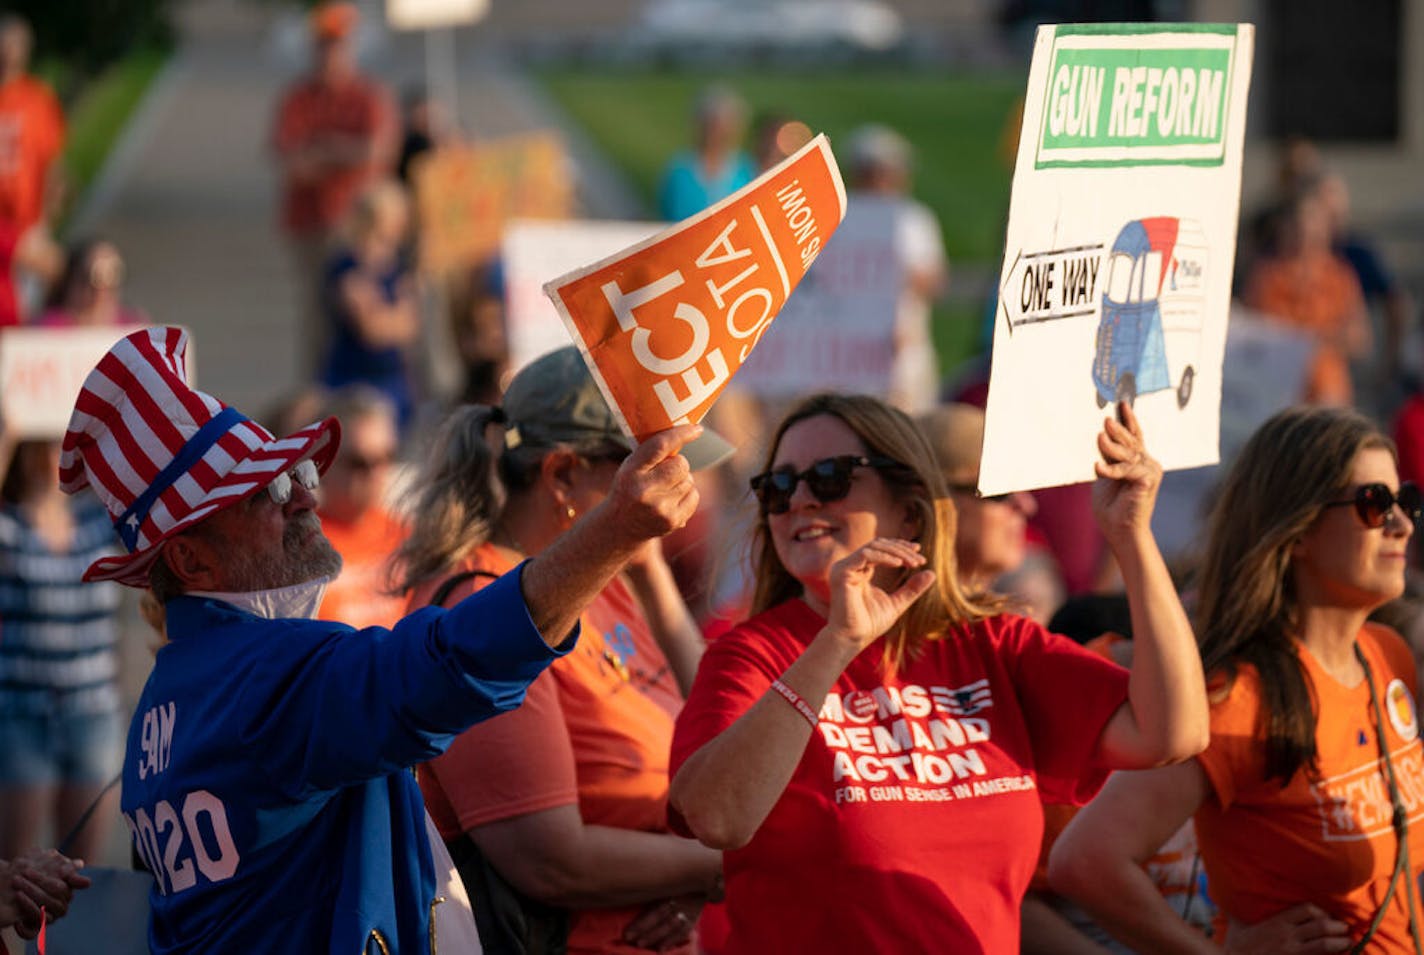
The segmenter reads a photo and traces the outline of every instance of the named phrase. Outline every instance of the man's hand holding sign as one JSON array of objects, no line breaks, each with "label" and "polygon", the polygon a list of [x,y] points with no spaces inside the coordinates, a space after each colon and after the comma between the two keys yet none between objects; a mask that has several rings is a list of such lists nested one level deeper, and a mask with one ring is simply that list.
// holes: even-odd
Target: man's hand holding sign
[{"label": "man's hand holding sign", "polygon": [[694,217],[614,257],[576,271],[545,286],[610,404],[628,433],[640,441],[671,426],[700,420],[751,352],[846,213],[845,190],[826,137],[820,135],[800,151],[734,195]]}]

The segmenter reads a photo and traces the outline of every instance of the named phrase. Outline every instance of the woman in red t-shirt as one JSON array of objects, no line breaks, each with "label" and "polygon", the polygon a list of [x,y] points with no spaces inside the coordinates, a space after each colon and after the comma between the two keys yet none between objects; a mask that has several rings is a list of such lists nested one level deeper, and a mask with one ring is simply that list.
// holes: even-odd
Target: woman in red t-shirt
[{"label": "woman in red t-shirt", "polygon": [[1108,768],[1154,765],[1196,753],[1206,738],[1206,703],[1193,636],[1148,526],[1162,469],[1146,452],[1136,418],[1128,407],[1099,434],[1098,517],[1124,571],[1138,624],[1139,651],[1131,673],[1022,617],[1001,613],[998,600],[966,596],[955,578],[953,505],[926,440],[908,417],[875,398],[827,394],[806,399],[785,418],[774,437],[766,471],[752,480],[760,505],[754,616],[709,647],[674,735],[671,802],[687,830],[725,855],[730,935],[725,952],[1007,952],[1018,950],[1019,904],[1035,867],[1043,826],[1039,790],[1064,802],[1092,793]]},{"label": "woman in red t-shirt", "polygon": [[[1211,524],[1199,593],[1198,628],[1211,698],[1211,743],[1196,759],[1151,772],[1117,775],[1056,843],[1049,878],[1131,948],[1158,953],[1229,951],[1250,952],[1421,951],[1418,875],[1424,868],[1424,751],[1418,737],[1414,660],[1400,636],[1366,620],[1372,611],[1404,592],[1407,545],[1420,514],[1420,489],[1399,481],[1392,445],[1372,421],[1350,410],[1296,408],[1279,413],[1261,427],[1243,449],[1222,486]],[[1212,899],[1220,911],[1211,942],[1183,924],[1135,864],[1193,815]]]}]

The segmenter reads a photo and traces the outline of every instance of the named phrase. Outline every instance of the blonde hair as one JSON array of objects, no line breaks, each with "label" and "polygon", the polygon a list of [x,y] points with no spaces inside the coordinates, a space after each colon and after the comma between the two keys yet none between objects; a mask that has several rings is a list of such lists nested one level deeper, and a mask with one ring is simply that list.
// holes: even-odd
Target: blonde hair
[{"label": "blonde hair", "polygon": [[359,243],[365,240],[383,220],[388,211],[397,208],[404,214],[410,214],[410,201],[405,188],[400,182],[392,179],[380,179],[369,184],[357,196],[351,207],[346,226],[347,235],[352,242]]},{"label": "blonde hair", "polygon": [[[922,433],[906,414],[871,396],[824,393],[805,398],[790,411],[774,433],[764,467],[770,468],[785,432],[797,422],[824,415],[838,419],[857,435],[868,455],[885,456],[900,465],[878,471],[894,498],[908,507],[918,531],[916,538],[935,577],[935,584],[915,602],[885,635],[885,664],[889,670],[898,669],[919,652],[926,641],[942,638],[952,627],[981,620],[1005,609],[1001,597],[969,595],[960,588],[955,560],[956,510],[950,499],[935,457]],[[757,613],[800,595],[803,587],[782,565],[771,540],[766,513],[759,513],[754,531],[754,560],[756,582],[752,610]]]}]

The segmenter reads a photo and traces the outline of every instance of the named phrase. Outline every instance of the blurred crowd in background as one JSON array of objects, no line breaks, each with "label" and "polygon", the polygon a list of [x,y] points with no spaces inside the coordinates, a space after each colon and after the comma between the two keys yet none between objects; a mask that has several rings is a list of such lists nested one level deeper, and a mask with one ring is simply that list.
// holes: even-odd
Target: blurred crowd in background
[{"label": "blurred crowd in background", "polygon": [[[353,45],[359,14],[351,4],[325,3],[309,16],[312,65],[274,105],[267,140],[280,194],[279,229],[301,288],[299,344],[308,388],[272,398],[265,423],[279,435],[326,415],[340,420],[344,439],[319,494],[323,527],[346,563],[319,613],[357,627],[392,625],[413,601],[391,558],[404,552],[408,567],[432,436],[451,442],[449,416],[468,405],[500,406],[512,377],[502,263],[497,254],[473,267],[434,274],[421,268],[418,180],[429,156],[472,139],[424,88],[397,92],[358,66]],[[102,858],[117,795],[86,816],[119,768],[124,720],[115,653],[120,599],[114,585],[79,586],[79,573],[114,544],[107,514],[91,500],[65,498],[57,490],[57,441],[22,441],[8,456],[0,502],[0,860],[52,846],[85,860]],[[1026,615],[1120,662],[1131,657],[1132,635],[1121,578],[1093,516],[1090,484],[981,498],[977,483],[995,302],[985,302],[984,354],[958,368],[939,367],[930,315],[953,281],[939,221],[915,195],[915,150],[901,134],[866,117],[866,124],[836,147],[853,206],[868,199],[895,206],[893,256],[904,279],[894,317],[893,365],[884,399],[917,418],[936,454],[957,513],[956,555],[965,587],[1007,594]],[[1424,482],[1424,385],[1418,379],[1418,307],[1373,238],[1352,222],[1349,184],[1307,139],[1282,143],[1275,191],[1267,203],[1242,210],[1233,286],[1237,303],[1310,342],[1294,403],[1352,407],[1373,418],[1397,443],[1399,479]],[[707,421],[738,449],[729,462],[697,473],[703,503],[697,517],[634,570],[626,593],[642,630],[586,634],[601,666],[658,703],[640,745],[666,753],[673,715],[690,680],[677,659],[679,641],[713,640],[748,615],[754,583],[750,531],[757,508],[746,482],[767,465],[769,430],[787,406],[738,391],[735,384]],[[56,242],[52,218],[64,186],[55,170],[66,122],[53,92],[29,74],[30,27],[11,15],[0,17],[0,326],[120,326],[146,323],[144,304],[126,298],[124,251],[99,235]],[[812,130],[786,112],[753,116],[733,86],[717,85],[688,103],[692,140],[668,161],[656,201],[663,221],[683,220],[732,193],[809,141]],[[681,890],[665,910],[654,885],[600,894],[596,874],[576,889],[542,881],[493,827],[521,818],[520,800],[489,797],[494,810],[474,820],[436,817],[451,838],[472,826],[490,829],[479,849],[527,909],[567,933],[559,909],[633,904],[652,914],[634,933],[684,944],[690,937],[657,928],[681,911],[695,921],[710,892]],[[1213,915],[1188,826],[1152,862],[1158,886],[1194,924],[1208,928]],[[1413,549],[1406,596],[1378,608],[1424,661],[1424,559]],[[1107,946],[1114,944],[1040,878],[1032,895]],[[574,705],[563,699],[575,748],[601,731],[588,721],[629,717]],[[1189,598],[1200,577],[1190,551],[1170,554],[1178,586]],[[717,951],[717,917],[703,914],[702,950]],[[666,763],[638,793],[666,799]],[[459,374],[440,376],[430,341],[441,343]],[[1049,806],[1050,841],[1073,810]],[[162,611],[149,600],[146,612],[161,642]],[[697,879],[713,882],[711,862],[696,859]],[[517,540],[506,508],[503,544]]]}]

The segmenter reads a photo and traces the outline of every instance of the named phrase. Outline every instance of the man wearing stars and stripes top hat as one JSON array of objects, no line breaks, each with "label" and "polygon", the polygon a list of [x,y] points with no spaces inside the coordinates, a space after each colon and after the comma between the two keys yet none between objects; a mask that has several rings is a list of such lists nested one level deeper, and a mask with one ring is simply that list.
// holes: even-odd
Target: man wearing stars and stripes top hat
[{"label": "man wearing stars and stripes top hat", "polygon": [[477,950],[467,918],[446,919],[459,886],[437,884],[450,871],[436,862],[419,789],[407,768],[436,756],[468,725],[519,705],[529,681],[576,640],[578,614],[643,543],[683,524],[698,502],[680,447],[701,431],[696,425],[671,429],[644,442],[623,464],[608,497],[542,554],[450,609],[424,608],[385,630],[311,620],[324,586],[341,566],[316,517],[314,492],[339,443],[339,425],[331,418],[280,438],[187,383],[185,331],[159,326],[120,339],[86,378],[63,443],[61,481],[68,492],[91,486],[109,510],[126,553],[94,562],[84,577],[150,588],[165,605],[169,643],[159,650],[128,734],[121,803],[139,854],[153,873],[149,943],[153,952],[382,953]]}]

